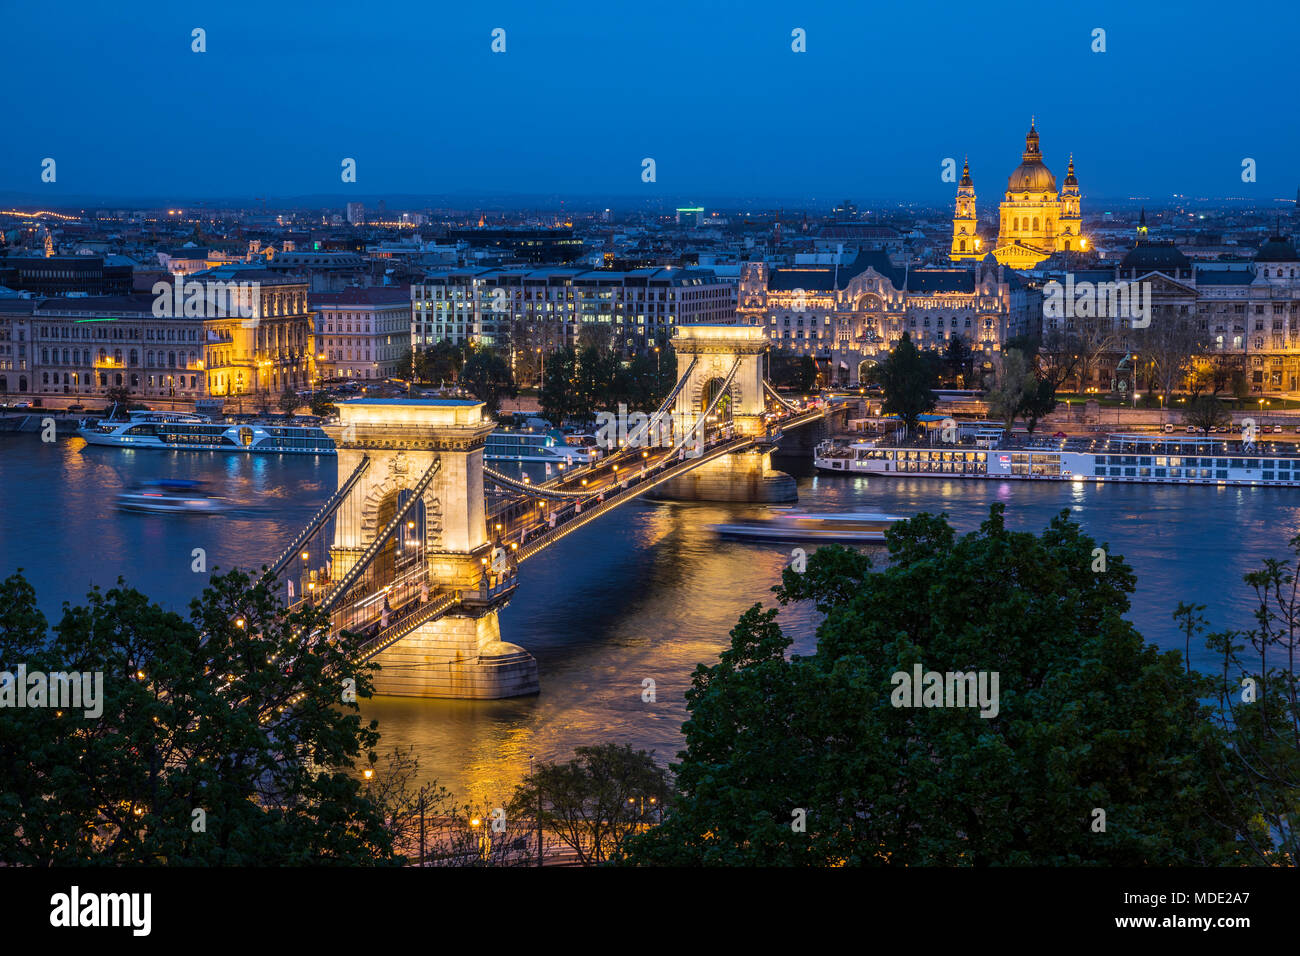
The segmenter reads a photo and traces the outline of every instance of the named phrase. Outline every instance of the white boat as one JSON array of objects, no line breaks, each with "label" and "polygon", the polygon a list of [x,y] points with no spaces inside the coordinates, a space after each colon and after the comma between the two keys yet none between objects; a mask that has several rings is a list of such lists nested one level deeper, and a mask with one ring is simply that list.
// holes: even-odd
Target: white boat
[{"label": "white boat", "polygon": [[519,429],[499,429],[491,433],[488,437],[484,451],[484,460],[555,464],[572,467],[588,463],[594,457],[587,447],[569,442],[568,437],[558,430],[543,431],[529,428]]},{"label": "white boat", "polygon": [[146,411],[131,411],[126,421],[104,420],[95,423],[83,422],[77,431],[87,444],[129,448],[264,453],[336,454],[335,446],[327,434],[318,426],[256,421],[239,424],[214,423],[203,416],[185,413]]},{"label": "white boat", "polygon": [[903,517],[877,513],[837,513],[781,512],[764,521],[749,521],[715,525],[710,528],[720,536],[727,537],[793,542],[847,543],[884,541],[886,531]]},{"label": "white boat", "polygon": [[959,442],[903,445],[882,440],[844,443],[829,441],[817,445],[813,464],[823,472],[873,476],[897,476],[954,479],[997,479],[1199,485],[1300,487],[1300,456],[1296,444],[1258,440],[1248,443],[1205,437],[1116,433],[1100,438],[1073,438],[1061,435],[993,439],[990,435],[959,436]]},{"label": "white boat", "polygon": [[116,500],[119,507],[125,510],[159,513],[213,514],[228,510],[229,506],[225,499],[206,493],[202,481],[176,480],[165,479],[145,483],[135,488],[119,493]]}]

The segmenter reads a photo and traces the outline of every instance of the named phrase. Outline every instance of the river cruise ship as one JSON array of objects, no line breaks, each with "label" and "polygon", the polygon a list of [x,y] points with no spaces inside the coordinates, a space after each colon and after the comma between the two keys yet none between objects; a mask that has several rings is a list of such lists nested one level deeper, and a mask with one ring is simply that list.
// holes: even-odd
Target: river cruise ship
[{"label": "river cruise ship", "polygon": [[319,426],[255,422],[236,424],[213,423],[204,417],[190,414],[139,410],[130,412],[126,421],[105,420],[95,423],[83,422],[77,433],[89,444],[128,448],[208,451],[249,453],[336,454],[334,443]]},{"label": "river cruise ship", "polygon": [[984,434],[979,440],[964,435],[955,443],[905,444],[885,439],[850,442],[821,442],[815,450],[814,465],[823,472],[868,475],[1141,483],[1300,487],[1300,456],[1294,444],[1258,442],[1249,444],[1202,437],[1178,437],[1170,435],[1116,434],[1095,438],[997,438]]},{"label": "river cruise ship", "polygon": [[576,441],[570,442],[568,436],[558,430],[541,431],[530,429],[517,430],[499,429],[489,434],[483,455],[486,461],[505,461],[527,463],[543,463],[570,466],[585,464],[594,457],[588,447]]}]

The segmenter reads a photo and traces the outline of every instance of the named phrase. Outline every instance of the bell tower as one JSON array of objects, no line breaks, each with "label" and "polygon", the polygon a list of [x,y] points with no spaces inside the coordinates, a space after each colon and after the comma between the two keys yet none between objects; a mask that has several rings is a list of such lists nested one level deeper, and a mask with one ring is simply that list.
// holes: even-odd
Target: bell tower
[{"label": "bell tower", "polygon": [[962,175],[957,193],[953,223],[953,234],[950,252],[950,259],[955,262],[967,260],[978,260],[982,258],[981,243],[977,230],[978,224],[976,213],[976,196],[969,170],[968,157],[964,162]]},{"label": "bell tower", "polygon": [[1055,249],[1058,251],[1076,251],[1086,249],[1086,242],[1083,237],[1080,192],[1071,153],[1060,197],[1060,208],[1057,226],[1058,231]]}]

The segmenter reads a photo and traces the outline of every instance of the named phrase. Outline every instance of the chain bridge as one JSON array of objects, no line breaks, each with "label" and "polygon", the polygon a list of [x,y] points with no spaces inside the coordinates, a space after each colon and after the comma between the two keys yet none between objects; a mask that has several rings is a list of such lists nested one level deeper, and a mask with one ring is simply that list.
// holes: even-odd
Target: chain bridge
[{"label": "chain bridge", "polygon": [[291,607],[308,601],[330,614],[329,638],[351,642],[359,659],[377,661],[376,692],[385,695],[490,699],[538,692],[537,661],[521,647],[502,640],[497,613],[512,596],[522,564],[571,533],[642,494],[690,500],[795,501],[794,479],[771,468],[770,453],[784,430],[824,419],[828,408],[800,409],[783,400],[761,374],[764,332],[755,326],[685,325],[675,331],[678,383],[646,423],[604,456],[536,484],[485,467],[484,446],[495,426],[479,401],[458,399],[372,399],[341,403],[339,422],[326,428],[337,447],[338,489],[266,571]]}]

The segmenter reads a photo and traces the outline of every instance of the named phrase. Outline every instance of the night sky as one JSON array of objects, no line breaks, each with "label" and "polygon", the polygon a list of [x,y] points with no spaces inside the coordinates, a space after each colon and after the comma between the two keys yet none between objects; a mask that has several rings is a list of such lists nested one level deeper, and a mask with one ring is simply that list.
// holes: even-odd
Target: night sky
[{"label": "night sky", "polygon": [[[4,147],[0,147],[0,196],[168,199],[331,196],[341,199],[423,195],[648,197],[716,204],[739,198],[950,200],[956,186],[940,181],[942,159],[968,154],[980,203],[996,202],[1020,156],[1031,114],[1036,115],[1046,163],[1061,181],[1072,150],[1084,197],[1294,199],[1300,180],[1300,120],[1295,103],[1294,60],[1300,8],[1292,3],[1132,2],[1003,4],[819,2],[428,2],[182,4],[141,2],[5,3]],[[357,159],[357,184],[340,182],[343,157]],[[44,157],[57,161],[57,183],[39,181]],[[194,27],[206,29],[207,53],[191,52]],[[1245,157],[1257,160],[1257,183],[1240,180]],[[491,52],[491,31],[506,30],[506,53]],[[1092,53],[1092,30],[1106,29],[1106,53]],[[640,180],[645,157],[656,160],[657,183]],[[791,31],[805,29],[807,53],[793,53]]]}]

